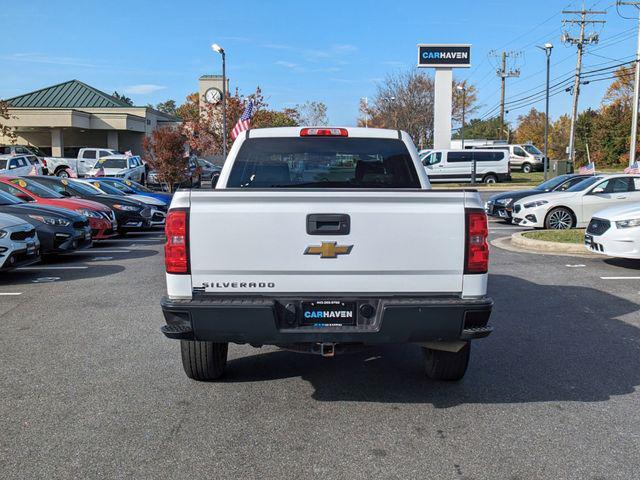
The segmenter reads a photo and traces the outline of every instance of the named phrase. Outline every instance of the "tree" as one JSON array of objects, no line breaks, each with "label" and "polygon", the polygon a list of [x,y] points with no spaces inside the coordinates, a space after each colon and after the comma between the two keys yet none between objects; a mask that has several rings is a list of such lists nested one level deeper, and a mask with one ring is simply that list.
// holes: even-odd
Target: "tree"
[{"label": "tree", "polygon": [[161,112],[174,116],[178,116],[177,113],[177,108],[176,103],[173,99],[169,99],[164,102],[161,102],[156,105],[155,109],[156,109]]},{"label": "tree", "polygon": [[388,75],[384,81],[378,84],[376,93],[368,107],[361,102],[361,116],[358,120],[358,125],[364,126],[366,115],[368,125],[372,127],[399,129],[406,131],[421,148],[432,145],[433,137],[434,80],[422,72],[411,70],[406,72]]},{"label": "tree", "polygon": [[306,101],[303,105],[296,105],[295,111],[299,112],[299,124],[309,126],[324,126],[328,124],[327,111],[326,105],[322,102],[312,101]]},{"label": "tree", "polygon": [[546,116],[545,113],[537,111],[534,107],[525,115],[518,116],[518,125],[514,133],[514,139],[516,143],[525,143],[530,142],[541,148],[544,144],[544,136],[546,120]]},{"label": "tree", "polygon": [[549,146],[549,158],[556,159],[567,159],[567,154],[566,149],[568,148],[571,124],[571,119],[567,114],[561,116],[554,122],[550,125]]},{"label": "tree", "polygon": [[635,66],[628,67],[621,67],[614,73],[615,79],[605,93],[603,100],[603,105],[621,105],[627,108],[631,108],[633,103],[634,83],[634,74]]},{"label": "tree", "polygon": [[162,127],[153,131],[151,135],[146,137],[143,142],[143,147],[145,154],[145,159],[149,164],[157,173],[160,181],[168,185],[170,190],[173,190],[174,184],[180,183],[183,179],[187,167],[188,157],[185,156],[185,148],[186,138],[179,128],[171,127]]},{"label": "tree", "polygon": [[[453,122],[462,123],[463,103],[463,97],[464,99],[464,110],[465,118],[469,118],[478,112],[479,106],[477,103],[477,90],[475,86],[467,84],[466,80],[461,82],[454,80],[453,83],[452,116]],[[458,89],[459,86],[464,88],[466,91]]]},{"label": "tree", "polygon": [[628,163],[628,159],[630,139],[631,115],[631,109],[625,106],[623,102],[618,102],[601,108],[599,114],[593,120],[593,127],[591,139],[593,143],[592,158],[599,165],[621,166]]},{"label": "tree", "polygon": [[9,112],[9,106],[6,101],[0,100],[0,137],[6,137],[10,139],[11,143],[15,143],[16,139],[16,135],[14,130],[3,122],[12,118]]},{"label": "tree", "polygon": [[[473,119],[465,123],[464,134],[465,138],[470,139],[498,139],[501,126],[501,124],[499,116],[487,119]],[[461,139],[461,132],[459,129],[453,136],[454,139]],[[509,128],[508,123],[506,128]]]},{"label": "tree", "polygon": [[115,98],[126,103],[131,106],[134,106],[134,103],[131,98],[128,97],[123,94],[123,95],[120,94],[116,91],[114,91],[112,95]]}]

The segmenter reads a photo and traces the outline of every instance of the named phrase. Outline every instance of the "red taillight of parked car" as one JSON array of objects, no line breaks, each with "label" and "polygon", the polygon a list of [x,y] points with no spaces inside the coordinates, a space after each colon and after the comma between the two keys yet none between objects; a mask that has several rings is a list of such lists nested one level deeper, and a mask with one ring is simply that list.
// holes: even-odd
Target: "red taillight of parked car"
[{"label": "red taillight of parked car", "polygon": [[167,273],[178,274],[189,274],[188,243],[188,211],[181,209],[170,210],[166,218],[165,235],[166,233],[165,254],[165,265]]},{"label": "red taillight of parked car", "polygon": [[466,236],[465,265],[464,274],[482,274],[487,273],[489,260],[488,233],[487,217],[484,211],[479,209],[466,209]]}]

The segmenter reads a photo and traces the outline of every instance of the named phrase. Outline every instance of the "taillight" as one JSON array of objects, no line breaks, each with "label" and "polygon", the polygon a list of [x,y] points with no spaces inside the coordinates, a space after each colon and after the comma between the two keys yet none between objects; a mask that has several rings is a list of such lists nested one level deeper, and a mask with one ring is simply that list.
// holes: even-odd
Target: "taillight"
[{"label": "taillight", "polygon": [[487,240],[488,236],[488,230],[487,217],[484,211],[480,209],[466,209],[466,234],[465,265],[464,274],[482,274],[487,273],[488,269],[489,255],[489,249]]},{"label": "taillight", "polygon": [[166,236],[165,251],[165,265],[167,273],[178,274],[186,274],[190,273],[189,267],[188,246],[188,210],[180,209],[169,210],[166,220],[165,232]]},{"label": "taillight", "polygon": [[313,136],[335,136],[348,137],[348,133],[347,129],[341,128],[303,128],[300,132],[300,137]]},{"label": "taillight", "polygon": [[46,159],[42,159],[41,161],[44,167],[47,167],[47,163]]}]

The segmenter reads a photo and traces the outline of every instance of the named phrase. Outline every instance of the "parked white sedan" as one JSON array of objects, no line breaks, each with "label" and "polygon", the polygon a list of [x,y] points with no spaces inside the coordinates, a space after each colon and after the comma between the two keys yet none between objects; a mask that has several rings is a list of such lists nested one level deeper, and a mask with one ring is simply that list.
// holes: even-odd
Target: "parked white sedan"
[{"label": "parked white sedan", "polygon": [[552,192],[526,197],[516,202],[513,208],[513,222],[521,226],[538,228],[555,229],[565,229],[579,227],[586,227],[594,213],[613,206],[622,206],[640,202],[640,175],[614,174],[616,175],[597,175],[586,179],[563,192]]},{"label": "parked white sedan", "polygon": [[597,212],[589,223],[585,236],[585,245],[590,251],[608,256],[633,259],[640,259],[640,201],[635,204],[614,207]]},{"label": "parked white sedan", "polygon": [[88,177],[105,176],[110,177],[125,178],[140,183],[144,183],[145,179],[145,167],[139,156],[112,155],[100,159],[88,173]]}]

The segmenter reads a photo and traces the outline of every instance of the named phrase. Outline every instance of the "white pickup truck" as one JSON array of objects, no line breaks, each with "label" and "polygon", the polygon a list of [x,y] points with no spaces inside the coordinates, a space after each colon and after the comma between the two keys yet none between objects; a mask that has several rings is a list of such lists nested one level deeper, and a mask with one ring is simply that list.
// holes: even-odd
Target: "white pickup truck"
[{"label": "white pickup truck", "polygon": [[393,343],[413,343],[423,347],[426,374],[434,379],[457,380],[464,376],[470,356],[470,340],[485,337],[492,331],[488,324],[493,302],[486,296],[488,263],[487,220],[477,191],[432,190],[409,134],[395,130],[352,128],[313,128],[289,127],[247,130],[236,139],[214,190],[179,190],[173,197],[166,223],[165,267],[168,294],[161,302],[166,324],[161,331],[169,338],[180,339],[184,372],[195,380],[216,380],[225,370],[229,342],[254,346],[271,345],[330,357],[348,347]]},{"label": "white pickup truck", "polygon": [[65,178],[69,177],[69,169],[73,171],[78,177],[85,177],[95,165],[98,159],[109,156],[119,154],[116,150],[105,148],[81,148],[76,158],[58,157],[45,157],[46,165],[50,174]]}]

